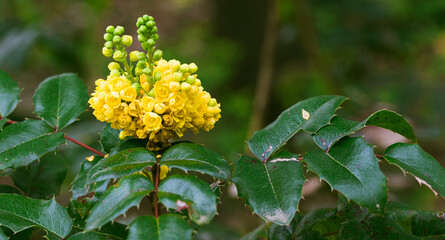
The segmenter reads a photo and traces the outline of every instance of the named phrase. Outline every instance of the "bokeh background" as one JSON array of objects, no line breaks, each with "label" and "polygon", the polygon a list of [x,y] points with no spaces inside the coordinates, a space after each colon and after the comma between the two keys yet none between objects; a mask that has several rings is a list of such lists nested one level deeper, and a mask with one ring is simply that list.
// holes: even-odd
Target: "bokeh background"
[{"label": "bokeh background", "polygon": [[[165,0],[161,1],[147,0],[120,1],[116,0],[0,0],[0,69],[9,73],[24,90],[21,96],[23,100],[10,118],[17,120],[35,117],[32,99],[34,89],[47,77],[66,72],[77,72],[92,93],[94,81],[107,75],[107,65],[110,60],[101,54],[104,30],[107,25],[122,25],[135,40],[130,50],[142,50],[138,44],[135,24],[137,17],[147,13],[155,17],[160,35],[159,48],[164,50],[164,58],[196,63],[199,67],[198,74],[204,86],[222,104],[222,117],[212,132],[186,136],[186,138],[206,145],[224,155],[231,162],[235,162],[241,153],[249,154],[245,142],[252,134],[274,120],[280,112],[301,100],[321,94],[339,94],[351,98],[338,113],[352,120],[362,120],[378,109],[387,108],[404,115],[414,127],[421,146],[445,166],[445,0],[336,0]],[[54,178],[64,179],[65,183],[60,189],[48,182],[46,190],[49,197],[55,194],[60,202],[66,205],[70,196],[69,184],[79,170],[80,164],[91,153],[69,142],[58,155],[48,154],[32,172],[23,168],[22,184],[30,183],[29,190],[32,196],[32,183],[51,173]],[[223,190],[222,203],[214,223],[205,227],[207,233],[224,231],[224,239],[236,238],[260,225],[263,221],[251,212],[242,199],[236,199],[236,188],[227,185]],[[411,176],[404,176],[398,168],[382,163],[381,167],[389,178],[389,198],[426,210],[445,210],[445,200],[436,197],[426,186],[420,186]],[[317,208],[335,206],[337,196],[326,183],[320,183],[317,177],[308,172],[309,181],[304,188],[304,199],[300,203],[300,211],[304,213]],[[104,124],[93,118],[90,110],[81,115],[82,119],[67,129],[68,135],[100,150],[98,133]],[[372,128],[359,132],[380,151],[393,142],[403,140],[400,136],[377,128]],[[316,146],[308,135],[299,134],[288,143],[288,150],[302,154]],[[57,165],[61,168],[50,173],[44,171],[46,164]],[[4,177],[0,181],[13,183],[11,179]]]}]

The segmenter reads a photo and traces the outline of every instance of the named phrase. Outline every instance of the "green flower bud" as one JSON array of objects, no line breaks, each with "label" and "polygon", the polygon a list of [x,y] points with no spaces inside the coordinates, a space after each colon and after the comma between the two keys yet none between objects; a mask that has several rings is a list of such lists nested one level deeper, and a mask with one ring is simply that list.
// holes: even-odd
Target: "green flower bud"
[{"label": "green flower bud", "polygon": [[137,31],[138,34],[142,34],[143,33],[139,27]]},{"label": "green flower bud", "polygon": [[114,51],[112,50],[114,49],[109,49],[105,47],[103,47],[102,52],[102,54],[106,57],[110,57],[112,56]]},{"label": "green flower bud", "polygon": [[118,35],[119,36],[123,35],[124,31],[124,28],[121,26],[117,26],[114,30],[114,35]]},{"label": "green flower bud", "polygon": [[114,36],[112,40],[114,44],[118,45],[119,44],[122,42],[122,38],[119,36]]},{"label": "green flower bud", "polygon": [[155,25],[151,31],[152,35],[153,34],[157,33],[158,30],[156,26]]},{"label": "green flower bud", "polygon": [[113,55],[113,59],[117,61],[121,61],[125,60],[126,56],[126,52],[121,50],[116,50]]},{"label": "green flower bud", "polygon": [[148,30],[146,26],[145,25],[141,25],[141,27],[139,28],[141,32],[146,32]]},{"label": "green flower bud", "polygon": [[132,87],[137,91],[135,92],[139,92],[141,88],[140,84],[139,83],[135,83],[133,85],[132,83]]},{"label": "green flower bud", "polygon": [[148,50],[151,46],[146,42],[142,42],[141,45],[143,49]]},{"label": "green flower bud", "polygon": [[137,54],[139,60],[145,60],[146,58],[146,56],[144,52],[139,52],[138,55]]},{"label": "green flower bud", "polygon": [[154,61],[158,61],[162,58],[163,54],[164,53],[160,50],[156,50],[154,53],[153,58]]},{"label": "green flower bud", "polygon": [[198,68],[196,64],[194,63],[192,63],[189,65],[190,69],[190,73],[194,73],[197,72]]},{"label": "green flower bud", "polygon": [[157,34],[155,34],[151,37],[156,41],[159,39],[159,35]]},{"label": "green flower bud", "polygon": [[109,49],[112,49],[113,47],[114,46],[112,41],[109,41],[105,42],[104,46]]},{"label": "green flower bud", "polygon": [[151,16],[149,16],[149,21],[154,21],[154,18]]},{"label": "green flower bud", "polygon": [[179,70],[184,73],[185,73],[189,72],[190,68],[188,64],[183,64],[181,65]]},{"label": "green flower bud", "polygon": [[179,61],[175,61],[171,66],[171,67],[173,71],[173,72],[177,72],[179,70],[180,66],[180,62]]},{"label": "green flower bud", "polygon": [[191,85],[186,82],[183,82],[181,85],[181,89],[183,92],[187,92],[190,91],[191,87]]},{"label": "green flower bud", "polygon": [[106,32],[112,34],[114,33],[115,27],[111,25],[106,28]]},{"label": "green flower bud", "polygon": [[199,86],[201,86],[201,81],[198,79],[196,79],[194,85]]},{"label": "green flower bud", "polygon": [[151,89],[148,94],[148,96],[153,97],[155,97],[154,90],[155,89]]},{"label": "green flower bud", "polygon": [[122,38],[122,44],[127,47],[131,46],[133,41],[132,37],[129,35],[124,35]]},{"label": "green flower bud", "polygon": [[148,39],[146,43],[150,46],[150,47],[155,45],[155,40],[154,40],[150,38],[151,39]]},{"label": "green flower bud", "polygon": [[195,83],[196,79],[197,78],[193,76],[189,76],[186,78],[186,82],[192,85]]},{"label": "green flower bud", "polygon": [[104,36],[104,40],[107,41],[111,41],[113,39],[113,35],[109,33],[105,33]]},{"label": "green flower bud", "polygon": [[146,26],[149,28],[153,28],[151,27],[155,26],[155,22],[153,21],[148,21],[146,24]]},{"label": "green flower bud", "polygon": [[132,62],[134,62],[139,60],[138,55],[139,52],[137,51],[131,51],[129,55],[131,63]]},{"label": "green flower bud", "polygon": [[183,77],[181,73],[177,72],[173,73],[173,78],[174,80],[179,82],[180,81],[184,78]]},{"label": "green flower bud", "polygon": [[113,69],[112,71],[111,69],[110,75],[113,77],[119,77],[120,75],[120,73],[118,69]]},{"label": "green flower bud", "polygon": [[115,69],[119,70],[120,68],[120,67],[119,63],[115,62],[111,62],[108,64],[108,68],[111,72],[114,68]]},{"label": "green flower bud", "polygon": [[151,76],[152,75],[152,71],[149,67],[145,67],[147,68],[143,69],[142,73],[148,76]]},{"label": "green flower bud", "polygon": [[209,101],[208,106],[213,107],[215,107],[217,104],[217,102],[215,98],[211,98]]},{"label": "green flower bud", "polygon": [[144,69],[139,68],[135,68],[135,74],[139,76],[142,75],[142,70]]},{"label": "green flower bud", "polygon": [[147,66],[147,65],[145,61],[139,61],[137,64],[137,68],[145,69]]},{"label": "green flower bud", "polygon": [[157,81],[161,80],[162,75],[160,71],[157,71],[154,76],[154,80]]},{"label": "green flower bud", "polygon": [[147,40],[147,39],[144,35],[140,34],[139,33],[138,37],[139,42],[143,43],[141,42],[146,42]]},{"label": "green flower bud", "polygon": [[140,16],[137,20],[136,26],[137,26],[138,29],[140,26],[144,24],[144,21]]},{"label": "green flower bud", "polygon": [[144,21],[145,22],[149,21],[149,15],[145,14],[145,16],[144,14],[142,18]]}]

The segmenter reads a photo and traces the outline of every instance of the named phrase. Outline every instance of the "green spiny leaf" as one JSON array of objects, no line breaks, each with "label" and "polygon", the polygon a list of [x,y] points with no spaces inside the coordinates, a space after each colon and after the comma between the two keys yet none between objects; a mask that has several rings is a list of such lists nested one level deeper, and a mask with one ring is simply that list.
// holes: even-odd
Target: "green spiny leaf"
[{"label": "green spiny leaf", "polygon": [[295,233],[296,235],[300,235],[306,232],[311,230],[314,225],[323,220],[329,219],[334,217],[336,213],[336,209],[330,208],[322,208],[313,211],[305,215],[298,223],[295,229]]},{"label": "green spiny leaf", "polygon": [[287,152],[280,152],[272,157],[267,163],[254,158],[244,156],[235,162],[235,167],[232,181],[236,184],[239,194],[252,208],[254,212],[267,221],[282,225],[288,225],[298,208],[298,204],[301,197],[302,187],[305,181],[302,164],[298,160],[298,156]]},{"label": "green spiny leaf", "polygon": [[412,174],[419,182],[428,186],[436,195],[439,194],[445,197],[445,170],[432,156],[427,153],[417,144],[395,143],[385,150],[384,158],[389,162],[400,167],[405,172]]},{"label": "green spiny leaf", "polygon": [[86,110],[88,98],[87,88],[76,74],[68,73],[49,77],[43,81],[36,90],[33,98],[36,109],[35,112],[45,121],[50,125],[61,130],[76,120],[79,115]]},{"label": "green spiny leaf", "polygon": [[302,101],[294,105],[283,112],[280,115],[275,121],[263,129],[255,132],[253,136],[248,142],[248,144],[253,154],[258,158],[262,160],[266,160],[288,141],[294,135],[301,130],[311,133],[314,133],[324,126],[328,124],[341,103],[347,99],[345,97],[337,96],[318,96]]},{"label": "green spiny leaf", "polygon": [[131,148],[110,156],[101,160],[91,168],[88,174],[87,184],[103,180],[114,179],[132,174],[140,171],[146,167],[152,165],[157,162],[156,156],[150,151],[144,148]]},{"label": "green spiny leaf", "polygon": [[46,200],[34,199],[14,194],[6,194],[0,193],[0,224],[9,228],[16,232],[36,226],[40,227],[63,238],[69,234],[72,226],[72,220],[68,214],[67,210],[59,205],[57,203],[54,198],[50,200]]},{"label": "green spiny leaf", "polygon": [[95,184],[87,184],[87,182],[89,170],[103,158],[99,156],[95,156],[93,160],[94,161],[84,161],[81,166],[80,172],[76,175],[75,179],[73,180],[71,190],[73,194],[72,199],[76,200],[78,198],[87,194],[91,192],[97,192],[101,193],[105,192],[107,185],[109,181],[103,180],[105,181],[100,181]]},{"label": "green spiny leaf", "polygon": [[181,169],[185,171],[196,171],[208,174],[216,178],[228,181],[230,178],[231,170],[229,165],[227,161],[220,155],[214,151],[206,148],[201,145],[193,143],[186,142],[182,142],[174,145],[166,150],[162,155],[160,162],[161,164],[166,165],[171,168],[177,168]]},{"label": "green spiny leaf", "polygon": [[26,121],[14,124],[7,127],[0,134],[0,170],[12,167],[13,168],[26,165],[39,158],[46,153],[56,150],[56,149],[60,144],[65,143],[64,134],[62,133],[51,133],[55,131],[44,122],[39,120],[26,120]]},{"label": "green spiny leaf", "polygon": [[320,178],[324,180],[336,190],[342,193],[348,198],[369,209],[373,212],[383,212],[387,197],[387,193],[386,178],[379,169],[378,160],[374,155],[373,148],[369,145],[361,138],[351,138],[347,137],[342,139],[330,149],[328,154],[322,151],[315,151],[307,153],[304,160],[308,165],[308,169],[318,174]]},{"label": "green spiny leaf", "polygon": [[142,198],[154,190],[154,185],[149,179],[142,175],[136,174],[137,175],[132,175],[122,178],[116,186],[110,187],[100,199],[98,203],[93,208],[87,219],[86,226],[86,230],[92,230],[100,227],[126,212],[130,208],[139,204]]},{"label": "green spiny leaf", "polygon": [[[159,191],[158,193],[159,199],[167,208],[180,210],[183,208],[188,208],[190,218],[198,224],[205,224],[210,222],[216,213],[216,196],[213,192],[208,184],[195,176],[187,175],[172,175],[161,182],[158,187]],[[190,203],[186,206],[178,205],[178,200],[180,200],[185,204]]]},{"label": "green spiny leaf", "polygon": [[15,185],[23,191],[26,196],[43,199],[49,199],[58,193],[65,178],[67,170],[65,159],[57,155],[50,154],[42,157],[39,162],[36,161],[25,167],[16,168],[11,177],[13,180]]},{"label": "green spiny leaf", "polygon": [[0,70],[0,100],[1,98],[0,105],[0,116],[3,117],[7,117],[15,108],[19,102],[20,100],[20,95],[21,89],[19,88],[17,83],[6,73]]},{"label": "green spiny leaf", "polygon": [[9,185],[0,184],[0,193],[11,193],[21,195],[21,192],[15,188]]},{"label": "green spiny leaf", "polygon": [[403,136],[410,140],[416,142],[416,137],[413,130],[412,126],[400,115],[392,111],[386,110],[381,110],[372,114],[368,118],[361,122],[348,120],[338,117],[333,118],[330,125],[324,127],[317,131],[313,138],[316,143],[320,147],[324,150],[327,150],[340,139],[361,129],[367,126],[376,126],[384,128],[390,130]]},{"label": "green spiny leaf", "polygon": [[7,122],[9,119],[7,118],[4,118],[0,119],[0,131],[2,131],[4,126]]},{"label": "green spiny leaf", "polygon": [[166,214],[168,215],[163,215],[158,218],[151,216],[143,216],[136,219],[130,224],[130,231],[127,240],[143,240],[147,239],[154,240],[185,240],[192,239],[193,230],[189,224],[181,216],[174,214]]}]

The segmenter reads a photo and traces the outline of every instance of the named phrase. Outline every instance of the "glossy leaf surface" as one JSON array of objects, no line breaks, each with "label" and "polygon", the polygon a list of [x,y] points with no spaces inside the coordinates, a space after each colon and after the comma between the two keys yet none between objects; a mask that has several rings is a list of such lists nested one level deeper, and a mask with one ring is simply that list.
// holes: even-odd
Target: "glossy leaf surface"
[{"label": "glossy leaf surface", "polygon": [[100,227],[126,212],[130,208],[139,204],[142,198],[154,190],[154,185],[149,179],[142,175],[136,174],[138,175],[132,175],[122,178],[117,185],[110,187],[99,200],[97,204],[93,208],[87,219],[86,226],[86,230],[92,230]]},{"label": "glossy leaf surface", "polygon": [[19,88],[17,83],[6,73],[0,70],[0,100],[1,98],[0,105],[0,116],[3,117],[7,117],[15,108],[19,102],[20,100],[20,95],[21,89]]},{"label": "glossy leaf surface", "polygon": [[307,153],[304,160],[308,165],[308,169],[316,173],[320,178],[324,180],[334,189],[342,193],[348,198],[369,209],[373,212],[382,212],[387,199],[387,192],[386,178],[379,169],[378,160],[374,154],[372,146],[368,145],[362,138],[342,138],[338,143],[332,146],[328,154],[321,150]]},{"label": "glossy leaf surface", "polygon": [[153,216],[143,216],[136,219],[130,224],[130,231],[127,240],[143,240],[147,239],[156,240],[191,240],[192,236],[193,230],[186,220],[180,216],[175,214],[165,214],[167,215],[162,215],[157,219]]},{"label": "glossy leaf surface", "polygon": [[281,225],[285,225],[289,224],[298,208],[298,204],[301,197],[302,187],[305,181],[302,164],[298,160],[298,156],[287,152],[280,152],[271,158],[268,162],[264,162],[257,159],[245,156],[235,162],[233,180],[236,185],[239,196],[243,198],[256,214],[268,221]]},{"label": "glossy leaf surface", "polygon": [[162,155],[161,161],[160,161],[162,165],[166,165],[171,168],[178,168],[185,171],[195,171],[208,174],[216,178],[228,181],[231,174],[231,170],[229,165],[227,161],[220,155],[214,151],[206,148],[203,146],[195,143],[183,142],[174,145],[166,150]]},{"label": "glossy leaf surface", "polygon": [[119,130],[111,128],[111,124],[110,123],[106,123],[102,129],[100,133],[100,143],[104,152],[109,153],[110,153],[113,148],[118,145],[120,141],[119,136]]},{"label": "glossy leaf surface", "polygon": [[8,194],[0,193],[0,224],[9,228],[16,232],[18,232],[31,227],[36,226],[40,227],[62,238],[68,235],[72,226],[72,220],[68,214],[67,210],[57,203],[54,198],[50,200],[44,200],[34,199],[14,194]]},{"label": "glossy leaf surface", "polygon": [[54,76],[45,79],[36,90],[33,98],[35,106],[35,112],[45,121],[50,125],[59,129],[62,129],[76,120],[79,115],[86,110],[88,98],[87,88],[76,74],[68,73]]},{"label": "glossy leaf surface", "polygon": [[27,165],[33,161],[36,160],[46,153],[53,151],[61,144],[65,142],[64,133],[51,133],[55,131],[41,120],[26,120],[26,121],[14,124],[7,127],[0,134],[0,170],[12,167],[13,168]]},{"label": "glossy leaf surface", "polygon": [[110,156],[101,160],[91,168],[87,175],[89,175],[87,181],[88,184],[94,182],[110,179],[114,179],[132,174],[140,171],[144,168],[148,166],[152,166],[157,160],[156,156],[150,151],[144,148],[131,148]]},{"label": "glossy leaf surface", "polygon": [[329,123],[335,112],[342,102],[346,100],[346,97],[336,96],[318,96],[300,102],[282,112],[276,120],[263,129],[255,132],[252,138],[247,142],[253,154],[258,158],[262,160],[266,160],[288,141],[294,135],[301,130],[311,133],[314,133]]},{"label": "glossy leaf surface", "polygon": [[389,162],[398,166],[405,172],[412,174],[420,183],[426,185],[437,195],[445,196],[445,169],[431,155],[427,153],[417,144],[395,143],[385,150],[384,158]]},{"label": "glossy leaf surface", "polygon": [[191,202],[188,208],[190,218],[198,224],[202,224],[209,223],[216,214],[216,196],[213,192],[208,184],[195,176],[187,175],[173,175],[163,180],[159,185],[159,200],[170,209],[177,209],[178,207],[177,201],[179,196],[181,201],[185,203]]}]

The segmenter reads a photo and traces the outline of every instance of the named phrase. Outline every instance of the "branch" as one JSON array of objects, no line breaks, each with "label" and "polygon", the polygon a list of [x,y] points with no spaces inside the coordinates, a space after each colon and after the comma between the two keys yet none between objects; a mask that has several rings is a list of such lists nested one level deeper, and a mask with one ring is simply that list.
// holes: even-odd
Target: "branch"
[{"label": "branch", "polygon": [[[66,139],[83,147],[93,152],[102,157],[105,157],[105,154],[102,153],[82,143],[65,135],[65,139]],[[9,120],[8,119],[7,123],[12,124],[18,123],[17,121]]]}]

